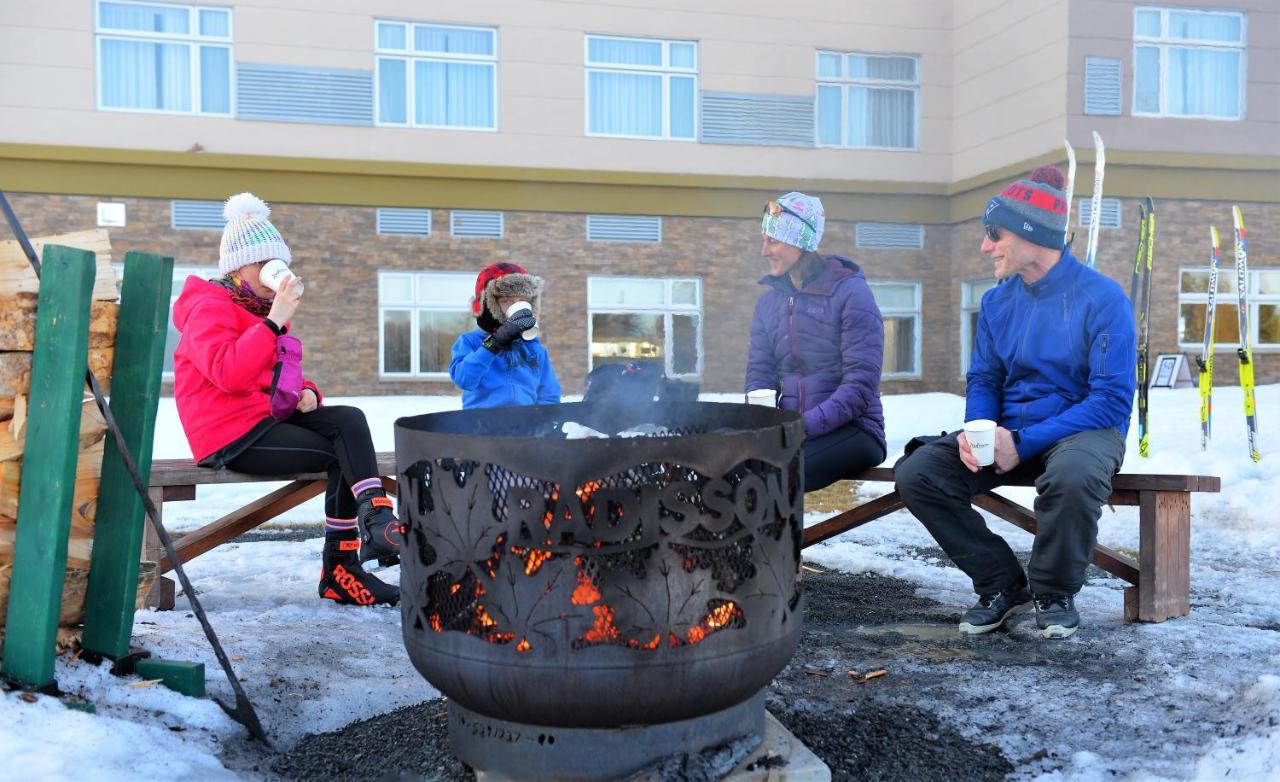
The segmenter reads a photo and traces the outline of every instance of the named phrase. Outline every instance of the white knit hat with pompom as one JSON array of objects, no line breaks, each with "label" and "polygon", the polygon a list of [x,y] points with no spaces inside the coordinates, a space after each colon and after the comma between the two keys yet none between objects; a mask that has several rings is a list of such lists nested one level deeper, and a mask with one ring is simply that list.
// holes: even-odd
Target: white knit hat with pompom
[{"label": "white knit hat with pompom", "polygon": [[270,209],[266,203],[251,193],[245,192],[230,197],[225,203],[223,215],[227,222],[221,238],[219,268],[223,274],[231,273],[248,264],[279,258],[287,265],[291,262],[291,253],[279,232],[269,221]]}]

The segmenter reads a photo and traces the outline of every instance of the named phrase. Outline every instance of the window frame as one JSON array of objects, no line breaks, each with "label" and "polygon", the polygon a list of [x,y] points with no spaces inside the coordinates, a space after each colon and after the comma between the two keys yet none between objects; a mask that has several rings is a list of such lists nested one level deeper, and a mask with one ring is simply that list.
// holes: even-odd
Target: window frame
[{"label": "window frame", "polygon": [[[588,137],[645,140],[655,140],[698,143],[700,133],[699,80],[701,57],[698,40],[586,33],[583,38],[584,66],[583,82],[584,88],[584,135]],[[590,76],[593,71],[644,74],[660,77],[662,86],[662,135],[647,135],[592,132],[591,127],[591,99]],[[590,44],[593,39],[602,40],[618,40],[661,44],[663,53],[663,64],[658,66],[611,63],[593,63],[590,56]],[[692,133],[688,136],[671,136],[670,79],[674,76],[693,78]],[[688,44],[693,46],[694,62],[691,68],[670,65],[672,44]]]},{"label": "window frame", "polygon": [[[1259,343],[1260,326],[1260,306],[1280,306],[1280,294],[1261,294],[1259,290],[1261,273],[1280,273],[1280,267],[1249,268],[1246,282],[1248,286],[1247,295],[1249,311],[1249,345],[1252,352],[1280,352],[1280,342]],[[1177,315],[1175,322],[1175,332],[1182,317],[1182,306],[1187,305],[1208,305],[1208,291],[1190,292],[1182,291],[1182,277],[1184,273],[1198,273],[1208,275],[1212,269],[1208,266],[1181,265],[1177,280]],[[1226,293],[1220,292],[1216,293],[1215,308],[1223,304],[1224,295],[1233,307],[1239,307],[1238,291]],[[1219,266],[1219,280],[1225,276],[1235,285],[1237,278],[1234,265]],[[1180,349],[1204,349],[1203,330],[1194,342],[1177,342]],[[1237,350],[1240,346],[1240,342],[1221,342],[1214,340],[1215,353],[1220,349]]]},{"label": "window frame", "polygon": [[[1238,11],[1169,6],[1137,5],[1133,13],[1133,44],[1131,56],[1132,81],[1131,90],[1131,115],[1136,117],[1198,119],[1231,122],[1243,121],[1246,117],[1248,45],[1247,13]],[[1165,93],[1167,81],[1168,53],[1171,48],[1178,48],[1223,51],[1238,51],[1240,55],[1237,82],[1239,115],[1232,117],[1218,115],[1170,113],[1165,105]],[[1197,39],[1170,38],[1168,34],[1170,12],[1192,15],[1233,16],[1240,20],[1240,41],[1234,44]],[[1138,47],[1156,48],[1158,53],[1158,109],[1154,112],[1138,111]],[[1138,19],[1141,12],[1159,12],[1161,33],[1157,36],[1142,35],[1138,31]]]},{"label": "window frame", "polygon": [[[440,372],[421,372],[420,367],[420,327],[419,314],[424,311],[439,312],[461,312],[471,315],[471,310],[467,302],[461,302],[457,308],[417,303],[416,296],[420,278],[456,277],[470,285],[474,284],[474,275],[470,273],[443,270],[379,269],[376,277],[378,318],[378,381],[452,381],[447,368]],[[385,321],[388,311],[406,311],[410,312],[410,343],[409,348],[410,372],[387,372],[385,365]],[[406,304],[384,304],[381,294],[383,279],[389,276],[407,276],[414,292],[409,295],[413,300]]]},{"label": "window frame", "polygon": [[[675,379],[702,378],[705,372],[705,355],[704,342],[705,324],[703,282],[701,277],[645,277],[634,275],[593,274],[587,277],[586,327],[587,373],[595,368],[592,346],[594,342],[594,315],[599,314],[662,314],[664,331],[663,368],[668,377]],[[664,303],[659,305],[632,305],[623,307],[616,305],[595,306],[591,301],[592,282],[596,280],[607,280],[611,282],[641,281],[646,282],[657,280],[664,282]],[[696,369],[694,373],[675,374],[672,365],[673,356],[672,343],[674,333],[672,322],[672,315],[696,315]],[[674,283],[693,283],[696,294],[696,304],[675,304],[672,300],[672,291]]]},{"label": "window frame", "polygon": [[914,294],[914,308],[912,312],[901,308],[885,308],[876,300],[877,308],[881,311],[882,320],[890,318],[910,317],[914,319],[912,355],[914,368],[911,372],[884,372],[882,358],[882,378],[895,379],[922,378],[922,327],[923,323],[922,302],[922,283],[918,281],[895,279],[879,279],[868,283],[875,299],[875,288],[897,285],[911,286]]},{"label": "window frame", "polygon": [[[499,131],[500,121],[498,96],[500,92],[499,71],[500,54],[498,28],[494,26],[431,22],[375,17],[373,21],[373,104],[374,126],[381,127],[487,132],[494,133]],[[470,125],[426,124],[416,123],[415,84],[416,70],[413,66],[415,61],[480,64],[491,65],[493,73],[491,103],[493,122],[491,127]],[[493,55],[484,55],[460,53],[418,52],[412,47],[416,27],[488,32],[492,35]],[[384,59],[396,59],[405,62],[406,122],[384,121],[381,116],[381,71],[380,62]],[[379,28],[380,24],[403,25],[406,29],[406,49],[385,49],[379,46]]]},{"label": "window frame", "polygon": [[[894,52],[874,52],[851,50],[817,49],[814,55],[814,146],[818,148],[870,150],[901,152],[918,152],[920,148],[921,92],[921,56],[917,54]],[[912,147],[905,147],[849,144],[848,97],[848,89],[856,86],[866,87],[870,89],[881,88],[909,89],[913,94],[912,113]],[[913,59],[915,66],[915,80],[911,82],[885,79],[843,77],[837,78],[819,76],[822,55],[832,55],[840,57],[847,63],[847,58],[851,55],[871,57],[901,57]],[[821,86],[838,87],[841,91],[840,117],[841,121],[840,144],[823,143],[820,139],[819,90]]]},{"label": "window frame", "polygon": [[[236,113],[237,91],[235,48],[235,20],[233,7],[180,3],[153,2],[138,0],[94,0],[93,13],[95,106],[97,111],[223,118],[234,118]],[[187,46],[191,81],[189,86],[192,109],[188,111],[108,106],[103,105],[103,87],[102,44],[103,40],[119,40],[149,43],[181,44]],[[142,31],[117,28],[104,28],[101,21],[101,6],[105,1],[128,5],[187,10],[190,32],[185,34]],[[202,69],[199,53],[202,46],[222,48],[228,52],[228,112],[202,112]],[[227,14],[229,32],[226,37],[199,34],[199,11],[219,11]]]},{"label": "window frame", "polygon": [[[977,332],[970,328],[970,315],[976,315],[980,313],[982,297],[989,291],[1000,284],[1000,279],[994,276],[962,279],[961,284],[960,315],[960,377],[965,378],[970,367],[974,341]],[[990,282],[991,286],[978,295],[976,301],[968,301],[968,294],[971,285]]]}]

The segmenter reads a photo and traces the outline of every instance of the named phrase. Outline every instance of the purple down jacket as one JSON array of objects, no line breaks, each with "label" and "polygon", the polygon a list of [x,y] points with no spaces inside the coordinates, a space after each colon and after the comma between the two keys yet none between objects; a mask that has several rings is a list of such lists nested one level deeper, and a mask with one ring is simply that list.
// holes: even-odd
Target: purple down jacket
[{"label": "purple down jacket", "polygon": [[837,256],[825,256],[826,267],[797,291],[788,277],[767,276],[758,281],[769,288],[758,300],[752,320],[745,389],[772,388],[779,390],[779,408],[802,411],[807,438],[817,437],[851,423],[885,444],[884,420],[879,388],[883,354],[884,330],[881,314],[861,269],[853,261]]}]

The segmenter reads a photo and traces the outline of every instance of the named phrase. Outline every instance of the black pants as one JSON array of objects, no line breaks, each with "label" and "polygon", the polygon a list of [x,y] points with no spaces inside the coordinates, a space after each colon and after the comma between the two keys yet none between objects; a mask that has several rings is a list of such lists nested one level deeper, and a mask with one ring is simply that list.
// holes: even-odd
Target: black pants
[{"label": "black pants", "polygon": [[1037,529],[1026,577],[1034,594],[1076,594],[1082,587],[1095,543],[1101,510],[1111,494],[1112,478],[1121,466],[1125,450],[1125,440],[1116,429],[1090,430],[1063,438],[1043,454],[1000,476],[990,467],[971,473],[958,458],[957,432],[921,447],[895,465],[896,487],[907,506],[959,568],[971,578],[976,594],[989,594],[1002,590],[1025,577],[1020,564],[1004,539],[989,530],[970,498],[1019,478],[1034,478],[1037,495],[1034,505]]},{"label": "black pants", "polygon": [[357,505],[350,488],[353,484],[365,479],[378,476],[377,460],[365,414],[358,408],[347,406],[322,406],[308,413],[296,413],[287,420],[275,424],[227,464],[230,470],[264,476],[327,471],[328,481],[325,497],[325,513],[329,518],[346,520],[356,518]]},{"label": "black pants", "polygon": [[875,438],[856,426],[849,425],[815,438],[805,440],[803,444],[804,462],[804,488],[806,492],[822,489],[839,480],[851,478],[885,460],[885,450]]}]

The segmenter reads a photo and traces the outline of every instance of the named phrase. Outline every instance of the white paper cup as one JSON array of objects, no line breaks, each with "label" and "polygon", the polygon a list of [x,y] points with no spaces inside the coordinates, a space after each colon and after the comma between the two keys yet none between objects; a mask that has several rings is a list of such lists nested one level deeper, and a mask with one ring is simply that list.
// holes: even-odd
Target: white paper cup
[{"label": "white paper cup", "polygon": [[773,389],[754,389],[746,393],[746,400],[747,404],[776,407],[776,400],[777,392]]},{"label": "white paper cup", "polygon": [[977,419],[964,423],[964,431],[970,448],[980,466],[987,466],[993,464],[995,460],[994,449],[995,432],[998,422],[986,419]]},{"label": "white paper cup", "polygon": [[[294,275],[285,262],[279,259],[273,259],[264,264],[259,271],[259,278],[263,285],[274,291],[278,291],[286,279]],[[303,287],[299,285],[299,293],[303,293]]]},{"label": "white paper cup", "polygon": [[[507,307],[506,312],[508,320],[517,315],[523,312],[528,312],[532,313],[532,305],[526,301],[516,301]],[[533,328],[524,331],[521,335],[524,340],[532,340],[536,338],[540,332],[539,328],[536,324]]]}]

